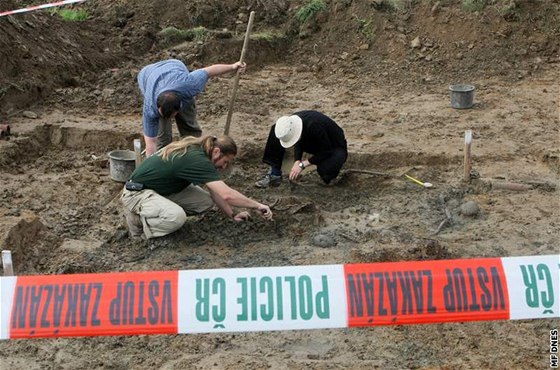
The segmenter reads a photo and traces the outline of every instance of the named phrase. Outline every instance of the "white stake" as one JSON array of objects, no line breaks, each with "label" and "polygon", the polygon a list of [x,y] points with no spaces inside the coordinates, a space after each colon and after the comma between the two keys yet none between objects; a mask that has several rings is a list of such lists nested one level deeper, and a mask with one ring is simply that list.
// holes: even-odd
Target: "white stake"
[{"label": "white stake", "polygon": [[13,266],[12,262],[11,251],[7,250],[3,250],[1,253],[2,257],[2,263],[4,272],[4,276],[14,276]]},{"label": "white stake", "polygon": [[465,136],[464,159],[464,181],[468,183],[469,181],[470,183],[471,161],[471,152],[472,136],[472,132],[471,130],[467,130],[466,132],[465,130]]},{"label": "white stake", "polygon": [[141,140],[139,139],[134,139],[134,140],[133,144],[136,157],[135,160],[135,165],[137,169],[140,165],[142,161],[142,149]]}]

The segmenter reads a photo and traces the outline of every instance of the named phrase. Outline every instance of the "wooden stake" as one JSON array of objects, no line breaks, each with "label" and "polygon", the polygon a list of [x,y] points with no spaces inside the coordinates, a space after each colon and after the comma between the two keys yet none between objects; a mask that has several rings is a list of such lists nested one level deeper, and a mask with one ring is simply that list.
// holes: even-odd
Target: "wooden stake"
[{"label": "wooden stake", "polygon": [[11,251],[7,250],[3,250],[1,253],[2,259],[2,263],[4,272],[4,276],[14,276],[13,266],[12,262]]},{"label": "wooden stake", "polygon": [[133,146],[134,146],[135,158],[135,165],[137,169],[140,165],[142,161],[142,151],[141,140],[139,139],[134,139]]},{"label": "wooden stake", "polygon": [[[238,70],[235,77],[233,89],[232,94],[230,100],[229,108],[224,131],[224,135],[229,135],[230,125],[233,112],[233,108],[238,86],[240,75],[240,71]],[[242,63],[244,62],[245,56],[248,46],[249,38],[253,23],[255,12],[251,10],[248,23],[243,46],[241,54],[240,61]]]},{"label": "wooden stake", "polygon": [[471,162],[471,150],[472,136],[472,132],[471,130],[467,130],[466,132],[465,130],[465,136],[464,159],[464,176],[463,180],[468,183],[470,182]]},{"label": "wooden stake", "polygon": [[518,183],[498,182],[491,182],[492,189],[498,189],[516,191],[526,191],[531,190],[534,188],[530,185]]}]

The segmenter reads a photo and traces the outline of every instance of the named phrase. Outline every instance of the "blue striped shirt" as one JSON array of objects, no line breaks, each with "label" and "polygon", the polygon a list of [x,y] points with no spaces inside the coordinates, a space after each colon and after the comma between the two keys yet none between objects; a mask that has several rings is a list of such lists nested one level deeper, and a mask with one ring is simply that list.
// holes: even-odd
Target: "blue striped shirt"
[{"label": "blue striped shirt", "polygon": [[143,114],[143,126],[144,134],[148,137],[156,137],[158,133],[160,116],[157,105],[157,98],[162,92],[169,91],[173,91],[180,95],[183,105],[187,104],[198,94],[203,91],[208,80],[209,76],[207,72],[201,69],[191,72],[187,68],[181,61],[174,59],[171,59],[148,65],[141,70],[137,78],[140,89],[144,97]]}]

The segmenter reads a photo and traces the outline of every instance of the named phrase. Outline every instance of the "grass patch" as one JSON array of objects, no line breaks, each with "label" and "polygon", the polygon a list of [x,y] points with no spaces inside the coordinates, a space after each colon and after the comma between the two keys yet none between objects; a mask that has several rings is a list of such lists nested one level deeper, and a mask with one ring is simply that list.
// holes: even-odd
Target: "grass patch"
[{"label": "grass patch", "polygon": [[178,43],[186,41],[192,41],[203,42],[208,34],[208,30],[204,27],[198,27],[190,29],[184,30],[173,27],[167,27],[160,31],[158,35],[165,43],[170,44]]},{"label": "grass patch", "polygon": [[368,41],[372,41],[375,35],[374,36],[373,20],[369,19],[361,19],[356,16],[355,17],[358,24],[358,32],[363,35],[366,39]]},{"label": "grass patch", "polygon": [[271,32],[262,32],[260,33],[256,33],[251,35],[251,38],[257,40],[264,40],[270,42],[272,42],[276,40],[283,39],[287,36],[281,33]]},{"label": "grass patch", "polygon": [[304,23],[308,20],[316,16],[318,12],[324,11],[327,7],[327,3],[323,0],[309,0],[306,4],[299,9],[296,14],[296,18],[300,23]]},{"label": "grass patch", "polygon": [[51,10],[51,14],[56,15],[63,19],[65,21],[75,22],[76,21],[83,21],[89,18],[89,13],[84,9],[60,9],[54,8],[56,9]]},{"label": "grass patch", "polygon": [[487,4],[487,0],[463,0],[462,5],[465,10],[473,12],[483,10]]}]

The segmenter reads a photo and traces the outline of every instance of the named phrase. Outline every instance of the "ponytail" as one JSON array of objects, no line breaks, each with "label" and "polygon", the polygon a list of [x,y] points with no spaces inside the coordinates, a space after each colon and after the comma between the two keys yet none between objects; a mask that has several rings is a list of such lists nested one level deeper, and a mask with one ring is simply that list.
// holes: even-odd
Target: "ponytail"
[{"label": "ponytail", "polygon": [[225,135],[218,137],[209,135],[201,138],[191,137],[186,137],[178,141],[171,143],[161,150],[161,155],[163,160],[166,161],[176,155],[181,156],[185,154],[190,146],[195,145],[199,145],[210,159],[214,148],[218,147],[223,155],[237,154],[237,146],[233,139]]}]

